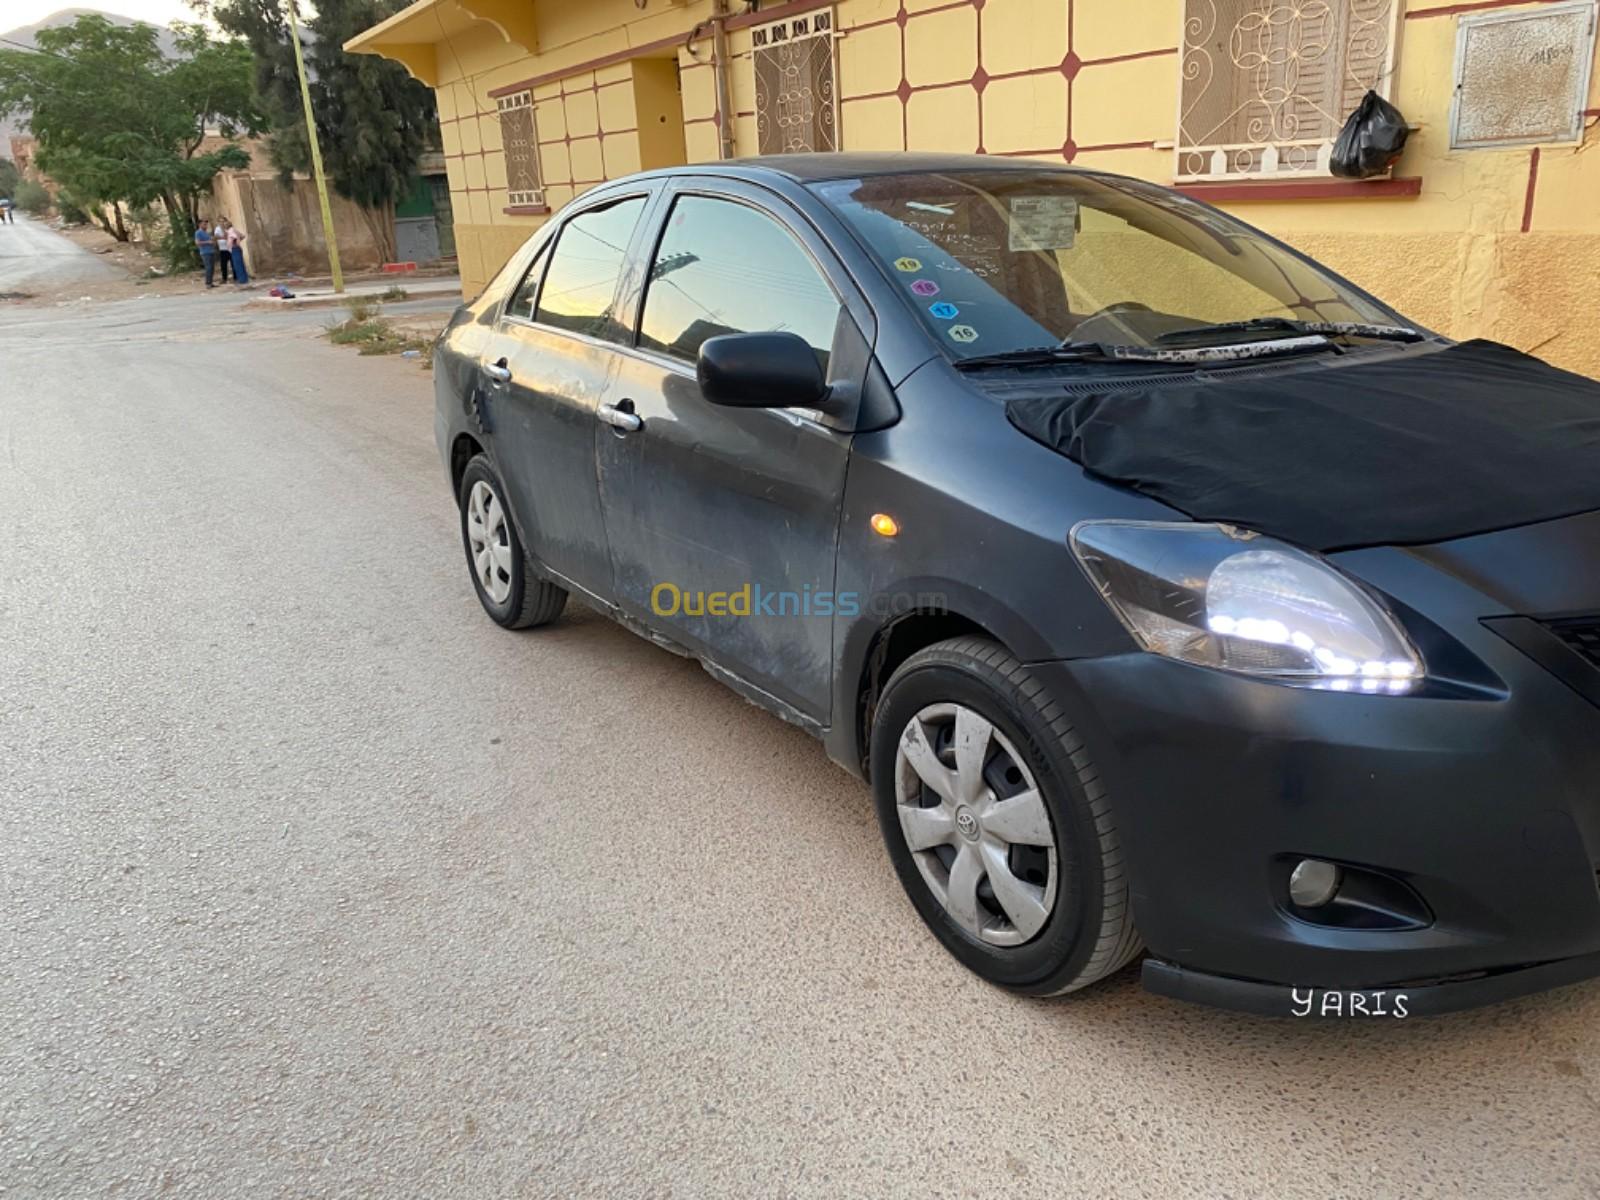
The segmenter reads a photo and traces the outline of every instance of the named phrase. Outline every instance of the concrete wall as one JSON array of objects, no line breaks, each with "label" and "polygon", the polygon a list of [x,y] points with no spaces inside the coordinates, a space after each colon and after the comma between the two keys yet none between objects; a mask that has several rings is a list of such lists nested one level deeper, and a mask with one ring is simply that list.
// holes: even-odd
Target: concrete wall
[{"label": "concrete wall", "polygon": [[[1600,72],[1592,83],[1582,144],[1451,152],[1447,143],[1457,29],[1461,9],[1537,8],[1532,2],[1397,0],[1403,7],[1394,100],[1419,127],[1394,173],[1421,179],[1420,194],[1395,197],[1374,188],[1346,198],[1333,189],[1291,200],[1230,197],[1223,206],[1317,256],[1418,320],[1455,337],[1488,336],[1537,352],[1562,365],[1600,376],[1600,332],[1592,311],[1600,260]],[[928,149],[1033,157],[1173,181],[1182,0],[840,0],[834,5],[841,145],[845,150]],[[684,160],[716,159],[719,121],[708,37],[686,45],[688,33],[711,14],[709,0],[666,0],[641,9],[631,0],[542,0],[535,6],[538,53],[529,53],[485,21],[438,49],[437,81],[465,291],[472,295],[547,214],[508,210],[493,90],[533,79],[532,87],[549,205],[555,207],[603,179],[671,161],[677,139],[660,121],[671,59],[678,63]],[[737,153],[755,153],[754,87],[748,28],[730,32],[734,140]],[[757,20],[776,20],[787,6],[768,5]]]},{"label": "concrete wall", "polygon": [[[252,274],[267,275],[292,271],[307,274],[323,274],[329,267],[316,183],[308,178],[295,178],[286,189],[274,175],[255,175],[226,171],[214,180],[211,202],[203,207],[206,217],[229,216],[245,235],[246,265]],[[366,210],[336,195],[331,195],[334,229],[344,270],[374,268],[386,260],[374,223],[388,221],[387,215]]]}]

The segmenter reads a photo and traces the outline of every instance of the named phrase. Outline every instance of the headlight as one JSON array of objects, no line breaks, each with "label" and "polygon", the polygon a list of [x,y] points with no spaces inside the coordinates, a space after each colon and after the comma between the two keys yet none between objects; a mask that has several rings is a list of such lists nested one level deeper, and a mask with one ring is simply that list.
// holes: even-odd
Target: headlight
[{"label": "headlight", "polygon": [[1319,557],[1270,538],[1214,524],[1096,521],[1081,523],[1071,531],[1070,546],[1102,596],[1144,649],[1186,662],[1271,678],[1281,682],[1343,690],[1405,692],[1424,675],[1422,660],[1392,616],[1377,601]]}]

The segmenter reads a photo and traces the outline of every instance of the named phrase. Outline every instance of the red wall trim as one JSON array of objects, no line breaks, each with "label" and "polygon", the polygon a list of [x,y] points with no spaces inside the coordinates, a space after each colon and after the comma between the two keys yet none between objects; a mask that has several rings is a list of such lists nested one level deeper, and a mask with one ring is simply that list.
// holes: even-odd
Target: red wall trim
[{"label": "red wall trim", "polygon": [[1175,55],[1179,53],[1179,48],[1175,47],[1164,48],[1095,59],[1086,59],[1081,62],[1081,67],[1087,67],[1132,61],[1148,58]]},{"label": "red wall trim", "polygon": [[531,89],[546,83],[558,81],[583,72],[594,70],[643,57],[652,56],[669,49],[675,50],[686,42],[685,34],[662,38],[525,79],[489,91],[488,95],[494,98]]},{"label": "red wall trim", "polygon": [[1264,202],[1306,199],[1401,198],[1420,195],[1422,181],[1420,177],[1399,177],[1372,181],[1326,180],[1319,179],[1247,182],[1240,183],[1220,182],[1177,183],[1173,185],[1179,192],[1213,203]]},{"label": "red wall trim", "polygon": [[1069,162],[1075,161],[1078,156],[1089,152],[1140,149],[1153,149],[1156,144],[1152,141],[1087,145],[1079,146],[1073,143],[1059,147],[1049,147],[1034,149],[992,152],[997,157],[1032,157],[1047,158],[1051,156],[1059,156]]},{"label": "red wall trim", "polygon": [[[748,13],[730,17],[726,22],[726,29],[732,31],[773,22],[832,5],[837,0],[790,0],[790,2],[754,13]],[[968,4],[971,0],[959,0],[959,4]]]},{"label": "red wall trim", "polygon": [[1521,231],[1525,233],[1530,232],[1535,205],[1538,170],[1540,159],[1540,148],[1536,147],[1531,152],[1530,159],[1529,174],[1525,198],[1525,204],[1521,227]]}]

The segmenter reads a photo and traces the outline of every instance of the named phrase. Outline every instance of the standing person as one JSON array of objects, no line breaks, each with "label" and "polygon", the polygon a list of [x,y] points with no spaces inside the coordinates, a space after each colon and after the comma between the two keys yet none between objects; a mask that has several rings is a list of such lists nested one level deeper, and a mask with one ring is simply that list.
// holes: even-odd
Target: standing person
[{"label": "standing person", "polygon": [[230,222],[226,231],[226,243],[231,259],[235,285],[241,287],[248,285],[249,279],[246,269],[242,244],[246,237]]},{"label": "standing person", "polygon": [[231,257],[228,251],[227,235],[228,222],[226,217],[218,216],[213,231],[213,235],[218,252],[218,265],[220,269],[219,283],[228,283],[230,276]]},{"label": "standing person", "polygon": [[14,219],[12,215],[13,203],[12,199],[8,196],[4,197],[0,197],[0,222],[14,224]]},{"label": "standing person", "polygon": [[213,277],[217,254],[217,242],[205,222],[201,222],[195,232],[195,243],[202,260],[205,279],[205,286],[208,290],[214,287]]}]

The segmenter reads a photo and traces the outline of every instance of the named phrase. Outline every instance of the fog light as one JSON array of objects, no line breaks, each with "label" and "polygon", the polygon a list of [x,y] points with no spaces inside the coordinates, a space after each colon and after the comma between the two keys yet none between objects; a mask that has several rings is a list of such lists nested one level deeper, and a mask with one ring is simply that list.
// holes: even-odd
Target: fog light
[{"label": "fog light", "polygon": [[1289,895],[1292,902],[1299,907],[1308,908],[1320,907],[1331,901],[1337,893],[1341,880],[1341,872],[1336,865],[1321,860],[1304,859],[1295,866],[1289,878]]}]

